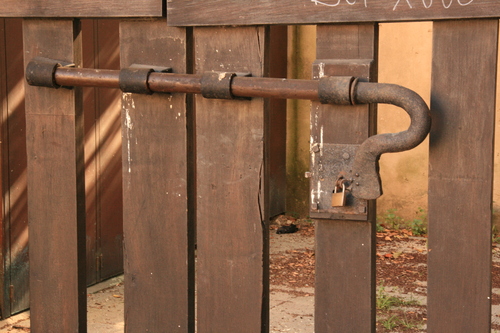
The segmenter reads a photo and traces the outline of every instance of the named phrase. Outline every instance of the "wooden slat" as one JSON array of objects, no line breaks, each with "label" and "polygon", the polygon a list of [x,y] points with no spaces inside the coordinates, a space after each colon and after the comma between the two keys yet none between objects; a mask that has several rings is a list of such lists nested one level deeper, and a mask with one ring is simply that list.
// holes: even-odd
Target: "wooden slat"
[{"label": "wooden slat", "polygon": [[[97,173],[98,177],[96,186],[97,194],[97,214],[99,242],[99,273],[98,280],[100,281],[123,272],[123,211],[121,137],[120,119],[121,115],[121,92],[117,89],[106,89],[98,88],[96,92],[96,107],[97,111],[96,132],[96,145]],[[119,69],[120,65],[119,48],[119,20],[95,20],[96,38],[96,68],[111,69]]]},{"label": "wooden slat", "polygon": [[[85,251],[85,206],[82,101],[80,89],[55,89],[26,86],[26,108],[28,167],[28,210],[30,234],[30,289],[31,329],[35,332],[84,332],[86,328]],[[81,64],[81,40],[79,22],[71,20],[25,20],[23,26],[25,65],[35,56],[43,56]]]},{"label": "wooden slat", "polygon": [[[196,95],[197,165],[198,207],[197,222],[197,314],[198,332],[265,332],[268,328],[268,291],[267,266],[268,239],[267,210],[267,166],[264,161],[264,112],[267,107],[263,99],[255,98],[250,101],[242,100],[211,100]],[[221,71],[251,72],[253,77],[267,75],[267,49],[268,30],[263,27],[232,28],[194,28],[196,72],[201,73],[212,70]]]},{"label": "wooden slat", "polygon": [[[188,210],[187,173],[187,136],[186,131],[187,119],[186,96],[182,94],[156,94],[151,96],[131,94],[123,94],[122,124],[123,150],[123,162],[125,273],[125,332],[194,332],[194,245],[189,238]],[[177,74],[187,72],[188,42],[185,29],[167,27],[165,20],[146,21],[123,21],[120,25],[121,65],[125,67],[135,64],[145,64],[155,66],[171,66]]]},{"label": "wooden slat", "polygon": [[[98,204],[97,183],[98,179],[97,170],[97,161],[96,154],[97,138],[95,126],[97,117],[96,102],[96,88],[86,87],[83,90],[84,123],[85,141],[84,151],[85,155],[86,205],[86,264],[87,285],[95,284],[98,280],[99,271],[97,258],[98,254]],[[81,20],[82,25],[83,63],[83,68],[95,68],[96,64],[95,55],[95,46],[96,34],[94,20]]]},{"label": "wooden slat", "polygon": [[[315,302],[315,332],[375,332],[375,212],[374,205],[370,205],[368,214],[369,222],[361,222],[334,220],[316,220],[316,279]],[[367,106],[349,107],[322,105],[313,102],[311,118],[312,122],[311,134],[314,142],[349,144],[359,144],[375,131],[375,109]],[[376,81],[376,68],[378,29],[376,25],[368,24],[364,25],[336,26],[317,26],[317,59],[375,59],[370,72],[363,74],[372,81]],[[325,128],[321,139],[321,128]],[[336,73],[341,76],[349,73]]]},{"label": "wooden slat", "polygon": [[6,55],[7,73],[7,99],[8,118],[5,118],[5,124],[8,129],[8,139],[2,141],[8,150],[7,156],[8,160],[8,180],[5,198],[7,204],[6,211],[10,225],[10,264],[8,272],[12,286],[11,313],[19,312],[29,307],[29,270],[28,237],[27,183],[26,136],[26,127],[24,93],[24,71],[22,33],[22,19],[7,19],[5,27],[7,51]]},{"label": "wooden slat", "polygon": [[98,17],[161,17],[164,12],[164,1],[160,0],[135,0],[131,1],[113,0],[27,0],[20,1],[14,0],[2,0],[0,3],[0,17]]},{"label": "wooden slat", "polygon": [[[269,137],[269,148],[266,154],[269,165],[269,194],[270,216],[275,216],[285,212],[286,208],[286,105],[287,101],[283,99],[271,99],[265,123],[266,127],[265,130]],[[270,77],[287,78],[287,26],[270,26],[270,61]]]},{"label": "wooden slat", "polygon": [[496,0],[362,0],[256,0],[243,3],[239,0],[169,0],[167,4],[167,10],[170,23],[174,25],[237,25],[260,24],[287,24],[357,22],[426,20],[461,18],[500,17],[500,3]]},{"label": "wooden slat", "polygon": [[433,118],[433,126],[430,137],[429,200],[428,310],[428,332],[490,332],[491,284],[491,240],[493,153],[497,48],[498,40],[498,20],[435,22],[433,32],[433,55],[431,107]]},{"label": "wooden slat", "polygon": [[[121,91],[117,89],[110,89],[86,87],[83,91],[84,100],[85,138],[87,225],[87,284],[92,284],[123,272],[123,251],[122,236],[123,232],[122,211],[121,132]],[[86,68],[119,69],[119,20],[109,19],[107,20],[82,20],[83,46],[83,65]]]},{"label": "wooden slat", "polygon": [[[9,205],[8,198],[2,197],[2,202],[0,207],[2,208],[0,228],[0,250],[2,254],[2,261],[0,264],[0,309],[2,318],[7,318],[10,314],[10,310],[11,306],[9,298],[10,274],[8,274],[8,267],[10,267],[10,236],[9,238],[10,220],[7,212]],[[8,113],[7,102],[7,74],[6,76],[7,69],[6,62],[5,23],[5,19],[0,19],[0,108],[1,122],[0,133],[2,142],[7,142],[8,136],[6,134],[8,129],[6,121]],[[0,187],[4,193],[4,188],[8,183],[8,178],[5,172],[6,168],[5,158],[7,148],[5,145],[0,145]]]}]

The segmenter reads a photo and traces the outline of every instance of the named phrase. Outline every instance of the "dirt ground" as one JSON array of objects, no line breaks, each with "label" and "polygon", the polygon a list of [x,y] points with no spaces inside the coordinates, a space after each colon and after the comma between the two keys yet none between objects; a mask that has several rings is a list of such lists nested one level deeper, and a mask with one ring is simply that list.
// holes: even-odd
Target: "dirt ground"
[{"label": "dirt ground", "polygon": [[[426,332],[426,322],[427,260],[426,238],[413,236],[409,230],[384,230],[377,235],[377,332]],[[282,216],[271,223],[271,329],[272,333],[283,332],[314,333],[314,265],[315,261],[314,244],[314,224],[309,220],[297,220],[288,216]],[[121,276],[88,288],[88,332],[124,332],[123,310],[124,299],[123,292],[123,277]],[[492,332],[500,332],[500,246],[493,248],[493,263]],[[0,322],[0,332],[29,332],[29,312],[25,312]],[[286,234],[275,234],[279,225],[287,225],[291,223],[298,225],[299,229],[296,233]]]}]

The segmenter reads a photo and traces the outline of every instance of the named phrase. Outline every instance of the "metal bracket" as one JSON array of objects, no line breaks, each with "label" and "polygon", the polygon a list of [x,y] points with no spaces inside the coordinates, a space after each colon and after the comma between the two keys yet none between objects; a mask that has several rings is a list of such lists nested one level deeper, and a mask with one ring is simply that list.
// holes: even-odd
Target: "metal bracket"
[{"label": "metal bracket", "polygon": [[134,64],[129,67],[121,69],[119,75],[119,83],[120,89],[124,92],[136,93],[143,94],[151,94],[154,92],[149,88],[148,81],[150,73],[154,72],[163,73],[168,73],[172,72],[172,68],[168,67],[158,67],[154,66],[137,64]]},{"label": "metal bracket", "polygon": [[[355,179],[356,186],[351,187],[351,192],[354,197],[367,200],[376,199],[382,195],[382,186],[379,171],[379,158],[384,153],[405,151],[415,147],[424,140],[430,130],[431,122],[429,109],[421,97],[411,90],[397,85],[358,81],[351,77],[338,75],[345,75],[351,72],[358,75],[362,73],[367,77],[371,69],[371,60],[358,60],[353,62],[344,60],[323,60],[315,62],[313,69],[313,76],[319,79],[318,94],[320,102],[341,105],[369,104],[384,103],[398,106],[406,111],[410,117],[411,121],[409,128],[403,132],[373,135],[367,139],[360,145],[353,162],[349,169],[341,170],[351,179]],[[338,76],[327,77],[330,73]]]},{"label": "metal bracket", "polygon": [[205,72],[201,79],[201,93],[203,97],[211,99],[235,99],[235,95],[234,97],[231,90],[232,81],[235,76],[247,77],[251,77],[251,73],[220,72]]},{"label": "metal bracket", "polygon": [[[310,216],[313,218],[366,221],[368,218],[367,211],[368,201],[353,196],[350,189],[356,185],[352,183],[348,172],[351,170],[354,159],[360,145],[338,144],[314,144],[311,150],[311,163],[314,171],[310,172],[310,187],[311,191],[310,196],[311,203]],[[332,207],[331,204],[332,193],[335,187],[335,182],[341,174],[347,179],[346,201],[344,207]]]},{"label": "metal bracket", "polygon": [[26,68],[26,79],[29,85],[46,87],[53,88],[60,88],[61,86],[56,83],[55,74],[57,68],[64,67],[75,67],[75,64],[63,61],[45,58],[43,57],[34,57],[29,63]]}]

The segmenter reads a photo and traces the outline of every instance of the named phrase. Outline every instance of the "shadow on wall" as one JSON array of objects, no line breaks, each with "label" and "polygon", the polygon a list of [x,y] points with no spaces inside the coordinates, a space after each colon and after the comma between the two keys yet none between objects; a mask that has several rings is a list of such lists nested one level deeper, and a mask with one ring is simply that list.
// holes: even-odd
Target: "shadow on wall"
[{"label": "shadow on wall", "polygon": [[[3,190],[2,247],[5,269],[0,277],[3,296],[0,300],[3,318],[26,309],[29,305],[29,288],[27,190],[26,133],[24,106],[24,70],[22,42],[22,19],[0,19],[0,69],[0,95],[2,115],[2,180]],[[122,272],[122,193],[121,160],[121,95],[118,90],[86,88],[84,92],[86,190],[87,220],[87,283],[92,284]],[[114,69],[119,69],[118,20],[82,20],[82,29],[84,48],[84,66]],[[11,293],[12,301],[8,300]]]}]

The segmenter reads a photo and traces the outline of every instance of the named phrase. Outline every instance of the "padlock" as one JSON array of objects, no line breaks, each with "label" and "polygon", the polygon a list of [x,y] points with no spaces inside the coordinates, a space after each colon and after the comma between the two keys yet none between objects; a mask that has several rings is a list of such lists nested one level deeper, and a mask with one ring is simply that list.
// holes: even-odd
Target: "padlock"
[{"label": "padlock", "polygon": [[342,190],[341,192],[337,192],[338,186],[335,186],[334,190],[332,194],[332,207],[340,207],[345,206],[346,197],[345,194],[346,191],[344,182],[342,182]]}]

